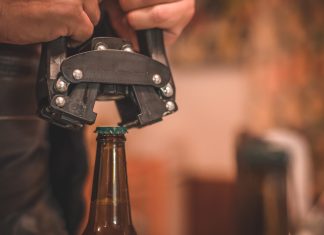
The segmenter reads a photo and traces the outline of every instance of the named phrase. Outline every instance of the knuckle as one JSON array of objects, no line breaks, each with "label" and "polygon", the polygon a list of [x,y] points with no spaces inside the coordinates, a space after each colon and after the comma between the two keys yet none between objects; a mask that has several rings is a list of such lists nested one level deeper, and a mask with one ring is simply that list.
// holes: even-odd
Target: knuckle
[{"label": "knuckle", "polygon": [[187,6],[187,11],[186,9],[188,19],[194,18],[193,17],[194,15],[196,10],[195,7],[195,1],[191,1],[193,0],[189,1],[188,5]]},{"label": "knuckle", "polygon": [[[138,26],[137,23],[137,19],[136,15],[132,14],[133,13],[128,13],[127,16],[127,23],[132,27],[135,29],[139,28],[136,26]],[[120,26],[118,22],[119,21],[114,21],[116,22],[112,21],[114,22],[112,23],[116,23],[117,26]]]},{"label": "knuckle", "polygon": [[55,37],[68,36],[70,36],[72,32],[71,31],[69,27],[65,27],[63,26],[61,27],[56,30],[56,34]]},{"label": "knuckle", "polygon": [[89,25],[86,29],[85,27],[84,34],[84,38],[85,40],[90,38],[92,36],[94,29],[93,25]]},{"label": "knuckle", "polygon": [[153,22],[154,22],[158,24],[162,23],[168,20],[168,16],[167,12],[163,11],[163,8],[160,6],[158,5],[152,8],[152,18]]},{"label": "knuckle", "polygon": [[93,25],[90,21],[86,20],[82,21],[84,22],[81,22],[82,27],[76,27],[76,25],[75,24],[71,24],[69,28],[69,36],[75,40],[81,42],[85,41],[92,36],[94,30],[94,26]]},{"label": "knuckle", "polygon": [[94,25],[97,25],[98,24],[100,20],[100,15],[98,11],[96,14],[95,13],[92,20]]}]

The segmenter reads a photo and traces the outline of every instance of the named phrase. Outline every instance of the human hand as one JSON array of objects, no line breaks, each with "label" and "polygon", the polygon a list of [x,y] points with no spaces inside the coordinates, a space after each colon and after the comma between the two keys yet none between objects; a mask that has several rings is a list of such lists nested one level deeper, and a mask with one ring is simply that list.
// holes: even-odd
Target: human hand
[{"label": "human hand", "polygon": [[108,13],[112,25],[118,34],[122,37],[129,38],[132,42],[136,42],[134,30],[138,30],[154,28],[159,28],[164,30],[164,36],[166,45],[169,45],[175,42],[185,27],[190,21],[194,14],[195,10],[195,0],[104,0],[104,6]]},{"label": "human hand", "polygon": [[0,0],[0,43],[21,44],[28,44],[51,41],[60,37],[61,36],[69,36],[74,43],[78,44],[88,39],[92,34],[94,26],[98,23],[100,17],[100,13],[98,0]]}]

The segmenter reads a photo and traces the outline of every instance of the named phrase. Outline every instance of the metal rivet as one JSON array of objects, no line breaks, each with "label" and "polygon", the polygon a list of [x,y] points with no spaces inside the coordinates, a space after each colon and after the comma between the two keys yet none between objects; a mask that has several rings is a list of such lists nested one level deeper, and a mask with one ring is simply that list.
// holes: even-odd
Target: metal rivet
[{"label": "metal rivet", "polygon": [[133,53],[134,51],[131,46],[132,45],[127,44],[123,46],[122,49],[124,51],[128,52]]},{"label": "metal rivet", "polygon": [[74,79],[79,80],[83,78],[83,72],[81,70],[77,69],[76,68],[73,72],[73,75]]},{"label": "metal rivet", "polygon": [[166,108],[168,111],[172,111],[175,110],[176,107],[174,102],[170,101],[169,100],[166,104]]},{"label": "metal rivet", "polygon": [[100,51],[101,50],[107,50],[108,47],[107,47],[104,43],[100,42],[96,44],[95,49]]},{"label": "metal rivet", "polygon": [[58,79],[55,85],[56,90],[60,92],[62,92],[62,93],[67,91],[68,87],[67,83],[62,80],[63,79]]},{"label": "metal rivet", "polygon": [[173,88],[169,82],[166,86],[161,88],[161,90],[163,94],[165,97],[169,97],[173,96],[174,92]]},{"label": "metal rivet", "polygon": [[160,84],[162,81],[162,79],[160,75],[158,74],[154,74],[156,75],[153,75],[152,79],[155,84]]},{"label": "metal rivet", "polygon": [[57,97],[55,100],[55,104],[59,107],[64,107],[64,106],[66,102],[66,100],[61,96]]}]

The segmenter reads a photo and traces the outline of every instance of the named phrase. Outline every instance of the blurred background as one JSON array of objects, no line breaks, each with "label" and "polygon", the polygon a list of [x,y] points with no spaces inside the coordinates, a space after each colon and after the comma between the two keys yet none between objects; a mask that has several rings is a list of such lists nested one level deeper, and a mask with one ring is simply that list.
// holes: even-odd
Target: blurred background
[{"label": "blurred background", "polygon": [[[163,122],[141,129],[128,131],[126,147],[128,164],[128,173],[134,223],[139,235],[225,235],[240,234],[244,235],[317,234],[324,234],[324,197],[322,193],[324,189],[324,31],[324,2],[319,0],[300,0],[292,1],[270,0],[198,0],[196,15],[179,40],[168,52],[177,89],[178,112],[165,118]],[[114,103],[97,103],[95,109],[98,114],[97,125],[115,125],[119,119]],[[91,167],[93,167],[95,144],[94,125],[86,130]],[[85,192],[91,191],[91,170]]]}]

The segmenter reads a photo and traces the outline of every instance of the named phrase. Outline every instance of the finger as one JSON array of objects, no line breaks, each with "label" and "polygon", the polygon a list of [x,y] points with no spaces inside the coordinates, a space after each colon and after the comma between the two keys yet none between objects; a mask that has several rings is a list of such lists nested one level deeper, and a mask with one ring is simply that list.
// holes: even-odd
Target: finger
[{"label": "finger", "polygon": [[[127,14],[128,21],[131,26],[135,29],[161,28],[169,31],[175,33],[179,33],[185,25],[189,22],[193,15],[194,11],[194,6],[184,1],[179,1],[173,3],[163,4],[132,11]],[[181,12],[181,14],[178,13]]]},{"label": "finger", "polygon": [[166,3],[170,3],[180,1],[182,0],[119,0],[120,5],[123,11],[127,12],[130,11],[148,7]]},{"label": "finger", "polygon": [[100,17],[100,11],[99,4],[98,0],[85,0],[83,4],[83,8],[86,14],[87,14],[93,25],[97,25],[99,21]]},{"label": "finger", "polygon": [[71,40],[72,40],[71,44],[74,46],[78,45],[90,38],[92,36],[94,27],[93,24],[88,16],[85,12],[82,12],[81,15],[80,25],[82,25],[82,27],[75,27],[75,24],[71,24],[72,26],[70,30],[71,30],[71,32],[69,36],[71,36]]}]

